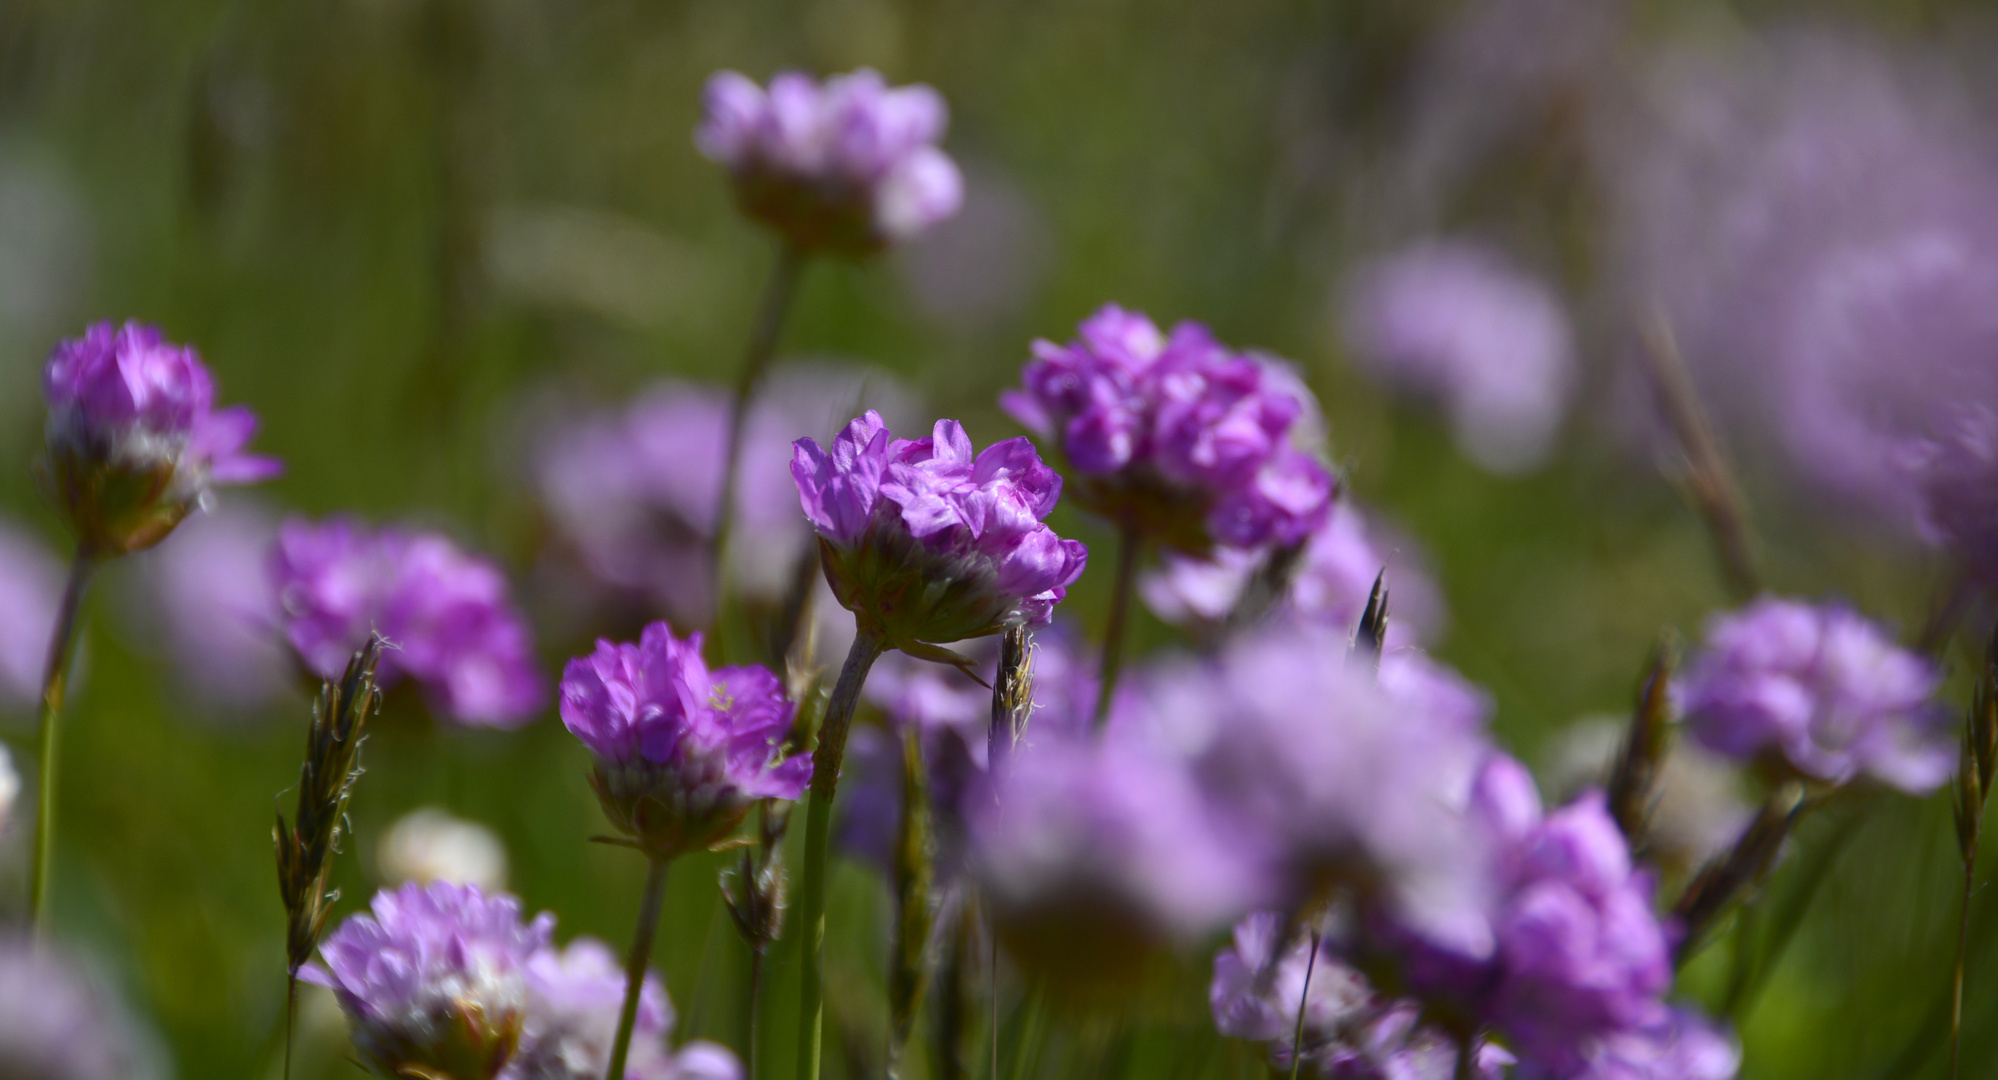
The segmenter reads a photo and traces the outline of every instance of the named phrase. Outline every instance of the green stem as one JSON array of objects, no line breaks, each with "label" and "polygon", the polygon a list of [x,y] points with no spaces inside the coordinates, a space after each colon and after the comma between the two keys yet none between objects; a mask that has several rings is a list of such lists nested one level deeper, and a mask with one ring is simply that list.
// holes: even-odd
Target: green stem
[{"label": "green stem", "polygon": [[807,830],[801,901],[802,958],[798,1048],[798,1080],[819,1080],[823,1029],[823,952],[825,932],[825,885],[831,817],[845,744],[861,690],[871,666],[884,650],[882,644],[864,630],[858,631],[829,700],[818,738],[807,815]]},{"label": "green stem", "polygon": [[1302,1039],[1304,1032],[1310,983],[1314,972],[1316,956],[1319,950],[1320,940],[1318,930],[1314,927],[1310,935],[1310,951],[1299,1000],[1293,1035],[1290,1080],[1297,1080],[1300,1075]]},{"label": "green stem", "polygon": [[629,1049],[642,989],[663,904],[668,860],[653,855],[649,861],[638,923],[626,967],[626,988],[606,1080],[623,1080]]},{"label": "green stem", "polygon": [[59,755],[59,716],[64,698],[69,668],[75,649],[82,601],[96,560],[80,545],[73,559],[49,647],[43,685],[40,726],[38,806],[33,849],[30,906],[30,922],[37,936],[46,935],[49,915],[47,904],[53,858]]},{"label": "green stem", "polygon": [[733,512],[742,445],[750,401],[774,350],[805,263],[805,252],[788,243],[783,246],[763,292],[734,391],[729,418],[723,475],[710,542],[710,563],[717,577],[716,614],[718,618],[727,589],[727,579],[722,562]]},{"label": "green stem", "polygon": [[745,1075],[748,1080],[757,1080],[759,1074],[760,1004],[764,971],[764,948],[754,947],[752,953],[748,984],[746,1060],[747,1064]]},{"label": "green stem", "polygon": [[1959,1076],[1959,1064],[1962,1036],[1962,1010],[1970,927],[1970,910],[1974,889],[1975,867],[1975,850],[1971,849],[1969,855],[1964,861],[1964,878],[1952,993],[1949,1063],[1949,1077],[1954,1080]]},{"label": "green stem", "polygon": [[1099,691],[1094,714],[1095,726],[1100,730],[1107,721],[1123,659],[1125,629],[1134,586],[1135,570],[1142,541],[1136,529],[1126,525],[1120,532],[1115,578],[1110,610],[1106,624],[1101,661]]}]

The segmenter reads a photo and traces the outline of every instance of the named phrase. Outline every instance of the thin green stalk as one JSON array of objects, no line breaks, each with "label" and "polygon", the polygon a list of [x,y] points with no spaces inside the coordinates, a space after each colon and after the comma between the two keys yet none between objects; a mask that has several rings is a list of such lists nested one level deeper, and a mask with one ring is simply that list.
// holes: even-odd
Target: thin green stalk
[{"label": "thin green stalk", "polygon": [[1309,988],[1315,967],[1315,961],[1320,945],[1319,931],[1315,927],[1310,934],[1310,952],[1307,959],[1307,965],[1298,1003],[1298,1009],[1294,1027],[1292,1049],[1292,1063],[1290,1071],[1290,1080],[1299,1080],[1302,1055],[1302,1045],[1308,1001]]},{"label": "thin green stalk", "polygon": [[1952,994],[1949,1058],[1949,1077],[1954,1080],[1959,1076],[1962,1035],[1962,1011],[1970,929],[1970,910],[1974,891],[1975,861],[1974,850],[1964,862],[1964,875]]},{"label": "thin green stalk", "polygon": [[1095,724],[1099,731],[1107,721],[1123,659],[1124,641],[1128,612],[1134,587],[1135,572],[1142,541],[1136,529],[1126,525],[1120,532],[1115,578],[1110,610],[1106,624],[1100,670],[1100,686],[1094,714]]},{"label": "thin green stalk", "polygon": [[798,1049],[798,1077],[802,1080],[818,1080],[823,1031],[823,952],[825,932],[825,891],[831,816],[846,741],[861,690],[871,666],[884,650],[881,643],[864,631],[859,631],[853,643],[829,700],[818,738],[810,790],[800,915],[803,934]]},{"label": "thin green stalk", "polygon": [[626,988],[606,1080],[622,1080],[645,977],[663,905],[668,860],[655,856],[650,858],[637,927],[626,967]]},{"label": "thin green stalk", "polygon": [[758,948],[752,950],[751,964],[748,983],[748,1029],[746,1045],[747,1066],[745,1075],[750,1080],[756,1080],[759,1076],[760,1004],[764,971],[764,949]]},{"label": "thin green stalk", "polygon": [[747,412],[754,390],[771,358],[806,261],[805,252],[788,243],[783,246],[763,292],[734,391],[730,413],[723,475],[710,542],[710,565],[715,568],[718,592],[716,613],[718,617],[727,588],[722,564],[733,510]]},{"label": "thin green stalk", "polygon": [[40,714],[38,805],[33,849],[30,903],[30,921],[36,936],[47,935],[49,914],[47,904],[53,858],[59,761],[59,716],[63,703],[69,669],[75,649],[82,601],[97,561],[80,545],[74,556],[48,650]]}]

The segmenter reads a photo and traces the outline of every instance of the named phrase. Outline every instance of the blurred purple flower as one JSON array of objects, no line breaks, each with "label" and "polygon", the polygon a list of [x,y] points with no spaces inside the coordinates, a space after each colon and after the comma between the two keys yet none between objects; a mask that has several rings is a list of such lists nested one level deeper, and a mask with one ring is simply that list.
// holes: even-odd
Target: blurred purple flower
[{"label": "blurred purple flower", "polygon": [[1932,426],[1930,436],[1911,445],[1910,462],[1920,485],[1921,504],[1918,525],[1926,539],[1952,550],[1974,573],[1989,583],[1998,583],[1998,414],[1996,401],[1965,406],[1940,416]]},{"label": "blurred purple flower", "polygon": [[1344,298],[1348,348],[1374,376],[1394,388],[1436,401],[1450,418],[1459,447],[1479,465],[1494,472],[1511,473],[1531,469],[1546,459],[1570,403],[1576,381],[1570,328],[1560,302],[1549,287],[1512,263],[1503,253],[1480,243],[1456,239],[1414,243],[1361,269]]},{"label": "blurred purple flower", "polygon": [[60,950],[23,938],[0,938],[0,1076],[39,1080],[148,1080],[162,1075],[146,1038],[118,1001]]},{"label": "blurred purple flower", "polygon": [[516,1051],[527,1014],[530,960],[549,945],[554,916],[545,913],[523,925],[519,901],[503,893],[488,897],[474,886],[438,882],[425,887],[412,884],[374,895],[370,914],[353,915],[320,946],[324,966],[307,965],[300,977],[333,990],[348,1017],[355,1048],[372,1067],[388,1076],[414,1075],[420,1070],[464,1080],[494,1080]]},{"label": "blurred purple flower", "polygon": [[[626,985],[625,975],[615,954],[602,942],[580,936],[563,949],[543,948],[527,964],[528,1006],[519,1052],[501,1075],[502,1080],[600,1080],[608,1067]],[[642,987],[626,1069],[626,1080],[740,1080],[742,1067],[730,1051],[711,1043],[692,1043],[676,1055],[667,1044],[674,1020],[672,1007],[656,975],[648,972]]]},{"label": "blurred purple flower", "polygon": [[62,342],[51,354],[43,371],[48,412],[46,433],[53,487],[82,546],[99,555],[116,555],[147,548],[163,539],[188,513],[205,505],[212,484],[245,484],[269,479],[281,470],[276,460],[244,453],[258,423],[243,405],[216,411],[211,377],[194,350],[166,341],[156,328],[131,321],[119,328],[103,321],[88,327],[83,337]]},{"label": "blurred purple flower", "polygon": [[[1388,533],[1374,518],[1346,500],[1335,506],[1325,521],[1306,542],[1279,611],[1311,623],[1350,633],[1357,627],[1377,576],[1387,569],[1392,608],[1387,643],[1390,649],[1421,644],[1432,637],[1444,619],[1440,592],[1409,545]],[[1159,568],[1140,577],[1140,595],[1159,618],[1179,625],[1219,626],[1236,610],[1244,591],[1268,558],[1268,553],[1219,546],[1205,558],[1166,552]]]},{"label": "blurred purple flower", "polygon": [[923,644],[943,644],[994,633],[1007,624],[1042,625],[1083,570],[1088,553],[1080,542],[1062,539],[1040,521],[1052,510],[1062,490],[1061,478],[1043,464],[1028,439],[1014,438],[993,444],[974,457],[971,441],[957,421],[938,420],[930,438],[898,440],[871,410],[835,437],[830,452],[809,438],[796,441],[792,471],[806,516],[819,532],[828,582],[863,631],[902,651],[924,653]]},{"label": "blurred purple flower", "polygon": [[0,523],[0,706],[25,710],[40,702],[42,679],[62,589],[63,571],[58,560],[33,539],[9,524]]},{"label": "blurred purple flower", "polygon": [[149,568],[174,675],[204,703],[234,710],[251,710],[282,696],[291,688],[294,668],[285,646],[272,632],[283,621],[263,567],[278,529],[264,512],[235,502],[181,526],[176,542],[158,549]]},{"label": "blurred purple flower", "polygon": [[1075,495],[1084,504],[1170,548],[1201,555],[1217,544],[1246,548],[1301,541],[1325,519],[1336,484],[1324,465],[1292,444],[1293,428],[1316,412],[1301,382],[1274,360],[1236,353],[1217,342],[1203,325],[1184,321],[1165,336],[1147,317],[1109,304],[1079,325],[1079,339],[1065,346],[1038,340],[1022,375],[1023,387],[1002,393],[1001,406],[1027,428],[1057,443],[1075,476]]},{"label": "blurred purple flower", "polygon": [[704,116],[694,139],[701,152],[729,170],[738,205],[750,216],[776,229],[797,249],[863,254],[913,237],[956,212],[962,197],[962,179],[955,163],[936,146],[949,122],[943,97],[925,84],[890,89],[878,73],[865,68],[818,83],[806,75],[788,71],[774,76],[767,90],[739,73],[723,70],[709,79],[704,96]]},{"label": "blurred purple flower", "polygon": [[[1588,1080],[1733,1080],[1740,1066],[1741,1052],[1734,1040],[1715,1023],[1689,1010],[1671,1007],[1664,1019],[1650,1026],[1608,1035],[1591,1053],[1580,1075]],[[1520,1070],[1521,1080],[1537,1080],[1564,1075],[1544,1071],[1529,1064]]]},{"label": "blurred purple flower", "polygon": [[1819,780],[1842,784],[1862,774],[1912,794],[1927,793],[1950,777],[1957,755],[1950,719],[1933,698],[1942,678],[1934,663],[1897,645],[1881,628],[1842,606],[1766,598],[1709,621],[1706,643],[1673,686],[1689,732],[1711,751],[1742,759],[1773,751],[1799,772]]},{"label": "blurred purple flower", "polygon": [[[1217,1029],[1226,1036],[1263,1043],[1278,1069],[1288,1068],[1298,1032],[1299,1007],[1303,1007],[1302,1049],[1308,1074],[1336,1080],[1446,1080],[1453,1076],[1458,1046],[1436,1027],[1419,1024],[1419,1005],[1379,994],[1359,971],[1342,961],[1332,938],[1322,938],[1313,959],[1311,938],[1305,930],[1286,936],[1282,915],[1258,911],[1236,925],[1231,945],[1216,954],[1209,999]],[[1482,1080],[1498,1080],[1513,1058],[1488,1041],[1477,1052],[1472,1075]]]},{"label": "blurred purple flower", "polygon": [[701,656],[701,635],[677,638],[666,623],[653,623],[635,645],[599,641],[594,654],[569,661],[561,684],[561,713],[565,726],[590,749],[595,765],[592,783],[612,823],[659,858],[707,847],[734,829],[757,799],[799,799],[813,772],[809,755],[782,756],[794,713],[778,678],[760,666],[727,667],[710,672]]},{"label": "blurred purple flower", "polygon": [[1348,663],[1346,634],[1280,624],[1239,640],[1214,659],[1167,668],[1146,681],[1142,708],[1133,709],[1129,724],[1189,758],[1204,786],[1240,830],[1275,848],[1287,901],[1299,902],[1341,885],[1360,890],[1362,901],[1470,954],[1482,955],[1491,948],[1484,879],[1475,871],[1479,845],[1460,815],[1473,775],[1488,751],[1481,725],[1487,706],[1473,688],[1427,664],[1391,675],[1394,653],[1384,660],[1378,685],[1370,663]]},{"label": "blurred purple flower", "polygon": [[1038,739],[1012,756],[996,779],[970,806],[971,864],[1013,958],[1058,982],[1095,989],[1113,988],[1141,974],[1148,957],[1230,922],[1268,895],[1250,837],[1235,835],[1213,812],[1183,764],[1131,738],[1100,743],[1059,737]]},{"label": "blurred purple flower", "polygon": [[378,672],[385,686],[406,675],[419,682],[439,714],[468,725],[514,727],[529,721],[545,700],[546,686],[534,656],[529,629],[512,602],[506,577],[489,560],[464,553],[445,535],[387,527],[372,532],[353,519],[338,516],[317,523],[295,517],[283,523],[266,565],[285,635],[307,668],[322,678],[335,678],[372,630],[382,633],[396,648],[383,654]]}]

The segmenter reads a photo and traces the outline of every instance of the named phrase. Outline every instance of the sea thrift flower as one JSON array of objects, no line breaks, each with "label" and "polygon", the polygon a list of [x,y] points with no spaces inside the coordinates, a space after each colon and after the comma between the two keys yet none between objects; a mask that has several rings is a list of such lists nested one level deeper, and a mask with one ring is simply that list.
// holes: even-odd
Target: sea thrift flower
[{"label": "sea thrift flower", "polygon": [[412,811],[396,821],[384,835],[376,856],[383,877],[391,883],[444,881],[489,890],[503,889],[507,874],[507,852],[499,837],[484,825],[454,817],[432,806]]},{"label": "sea thrift flower", "polygon": [[1315,458],[1291,444],[1292,429],[1314,408],[1298,381],[1275,362],[1232,352],[1199,323],[1183,322],[1165,336],[1146,316],[1109,304],[1079,326],[1079,339],[1066,346],[1038,340],[1022,375],[1023,388],[1002,394],[1001,405],[1025,427],[1056,442],[1073,473],[1079,500],[1125,527],[1178,550],[1204,555],[1215,543],[1241,547],[1300,542],[1322,522],[1330,506],[1335,480]]},{"label": "sea thrift flower", "polygon": [[1916,795],[1932,790],[1950,776],[1956,755],[1949,718],[1932,699],[1942,677],[1933,662],[1897,646],[1881,628],[1842,606],[1766,598],[1710,621],[1705,644],[1674,685],[1674,692],[1690,733],[1711,751],[1739,759],[1769,754],[1808,777],[1839,784],[1863,775]]},{"label": "sea thrift flower", "polygon": [[39,702],[51,633],[55,623],[62,586],[62,569],[57,559],[24,533],[0,523],[0,706],[28,710]]},{"label": "sea thrift flower", "polygon": [[1163,948],[1186,943],[1238,916],[1266,895],[1252,838],[1232,832],[1213,812],[1183,764],[1133,738],[1102,743],[1045,737],[1018,751],[987,791],[973,797],[970,813],[971,860],[982,891],[1015,960],[1064,984],[1094,990],[1110,989],[1142,974],[1147,958]]},{"label": "sea thrift flower", "polygon": [[118,1002],[84,974],[65,955],[46,945],[19,938],[0,940],[0,1076],[39,1080],[150,1080],[161,1073],[136,1028]]},{"label": "sea thrift flower", "polygon": [[701,656],[701,635],[676,638],[664,622],[646,627],[637,645],[599,641],[594,654],[569,661],[562,680],[560,710],[565,726],[588,746],[595,763],[592,781],[604,810],[616,826],[658,859],[709,846],[733,831],[757,799],[798,799],[812,776],[812,761],[804,756],[783,757],[783,742],[790,733],[793,709],[775,675],[760,666],[727,667],[710,672]]},{"label": "sea thrift flower", "polygon": [[1433,664],[1396,674],[1385,657],[1377,680],[1372,663],[1347,660],[1347,635],[1281,624],[1238,642],[1213,659],[1170,667],[1152,677],[1130,722],[1188,758],[1210,796],[1241,832],[1267,841],[1288,903],[1306,903],[1338,887],[1357,889],[1362,901],[1475,955],[1491,948],[1483,882],[1467,869],[1481,848],[1457,811],[1487,750],[1482,728],[1486,704],[1476,690]]},{"label": "sea thrift flower", "polygon": [[[1294,1046],[1301,1046],[1307,1074],[1343,1080],[1447,1080],[1454,1075],[1458,1044],[1436,1028],[1418,1024],[1420,1007],[1412,1001],[1391,998],[1376,991],[1361,973],[1338,957],[1334,939],[1322,936],[1312,957],[1313,940],[1305,929],[1287,935],[1281,915],[1259,911],[1236,924],[1232,944],[1216,954],[1209,999],[1217,1029],[1225,1036],[1263,1043],[1278,1070],[1289,1068]],[[1487,1042],[1478,1049],[1472,1075],[1482,1080],[1497,1080],[1513,1060],[1510,1054]],[[1298,1028],[1300,1006],[1303,1010],[1302,1040]]]},{"label": "sea thrift flower", "polygon": [[157,610],[172,661],[172,674],[206,705],[231,710],[252,710],[283,695],[292,687],[296,669],[287,647],[270,631],[282,621],[263,568],[277,530],[275,520],[234,500],[217,511],[189,521],[179,528],[177,542],[159,548],[146,569],[156,591]]},{"label": "sea thrift flower", "polygon": [[785,72],[774,77],[767,90],[737,72],[723,71],[710,78],[704,96],[704,116],[695,138],[700,151],[729,170],[737,203],[745,213],[779,231],[794,248],[858,256],[909,239],[956,212],[962,197],[962,178],[954,162],[935,145],[947,126],[947,109],[939,93],[924,84],[890,89],[876,71],[862,69],[817,83],[804,74]]},{"label": "sea thrift flower", "polygon": [[1052,510],[1062,490],[1061,478],[1043,464],[1028,439],[998,441],[975,456],[969,439],[957,421],[938,420],[930,438],[896,440],[873,410],[845,427],[829,450],[810,439],[797,440],[792,471],[805,513],[819,533],[827,578],[842,605],[854,613],[859,629],[881,643],[919,656],[934,657],[939,651],[925,646],[996,633],[1008,624],[1042,625],[1084,568],[1087,552],[1080,542],[1062,539],[1040,521]]},{"label": "sea thrift flower", "polygon": [[554,916],[545,913],[523,925],[518,901],[503,894],[488,896],[474,886],[437,882],[425,887],[412,884],[375,894],[370,913],[352,916],[320,946],[325,967],[307,966],[300,977],[332,989],[349,1019],[354,1046],[366,1063],[385,1076],[439,1075],[461,1080],[493,1080],[515,1054],[526,1018],[529,992],[528,969],[532,956],[548,947]]},{"label": "sea thrift flower", "polygon": [[[527,964],[528,1011],[519,1051],[502,1075],[502,1080],[601,1080],[607,1070],[627,982],[620,962],[606,945],[591,938],[577,938],[562,950],[546,948],[534,955]],[[666,1043],[674,1022],[673,1009],[656,975],[648,973],[642,985],[626,1070],[626,1080],[739,1080],[742,1068],[732,1052],[713,1043],[695,1042],[675,1054]]]},{"label": "sea thrift flower", "polygon": [[546,687],[535,660],[528,626],[512,603],[506,577],[487,560],[466,554],[441,534],[386,528],[374,532],[352,519],[337,517],[318,523],[295,518],[282,524],[267,567],[286,636],[308,669],[325,678],[336,676],[372,631],[379,631],[396,649],[383,655],[378,677],[385,687],[405,675],[417,680],[439,713],[469,725],[512,727],[530,720],[545,698]]},{"label": "sea thrift flower", "polygon": [[1989,404],[1977,404],[1964,407],[1937,421],[1930,437],[1912,444],[1908,457],[1920,484],[1921,504],[1919,527],[1926,538],[1953,551],[1973,572],[1988,582],[1998,582],[1998,410],[1998,399]]},{"label": "sea thrift flower", "polygon": [[1395,388],[1439,402],[1451,421],[1458,446],[1483,468],[1502,473],[1525,471],[1547,458],[1576,384],[1569,325],[1553,291],[1495,250],[1466,240],[1417,243],[1361,270],[1346,297],[1345,324],[1349,348],[1375,377]]},{"label": "sea thrift flower", "polygon": [[124,554],[155,545],[192,511],[204,505],[211,485],[254,483],[278,474],[278,462],[243,452],[258,423],[246,406],[214,410],[212,378],[193,349],[167,342],[156,328],[134,322],[118,327],[104,321],[90,326],[83,337],[63,342],[52,353],[44,369],[44,391],[48,406],[47,463],[52,487],[85,551],[101,556]]}]

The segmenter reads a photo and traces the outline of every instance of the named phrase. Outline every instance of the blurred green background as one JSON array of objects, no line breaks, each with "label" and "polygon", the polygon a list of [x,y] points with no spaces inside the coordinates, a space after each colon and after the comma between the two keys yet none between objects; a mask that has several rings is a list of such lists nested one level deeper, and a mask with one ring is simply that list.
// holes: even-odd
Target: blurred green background
[{"label": "blurred green background", "polygon": [[[141,318],[202,349],[227,401],[253,405],[288,473],[254,496],[272,508],[432,523],[521,570],[542,533],[516,437],[531,395],[554,385],[611,401],[666,373],[724,383],[733,373],[773,243],[731,211],[721,173],[692,148],[701,84],[714,69],[842,71],[863,64],[941,89],[953,109],[946,147],[966,169],[977,218],[931,243],[868,263],[812,265],[779,353],[860,360],[895,371],[982,444],[1018,431],[993,405],[1038,335],[1057,338],[1105,300],[1209,322],[1224,340],[1295,359],[1320,395],[1351,490],[1415,539],[1441,583],[1451,621],[1433,650],[1496,695],[1499,738],[1535,763],[1577,717],[1626,710],[1647,652],[1663,629],[1691,634],[1726,598],[1698,521],[1647,458],[1616,437],[1594,295],[1600,197],[1579,146],[1577,94],[1601,91],[1661,41],[1738,38],[1804,12],[1898,40],[1941,39],[1978,25],[1971,3],[1650,1],[1620,8],[1617,43],[1588,78],[1537,99],[1427,192],[1395,169],[1427,43],[1461,11],[1443,0],[1304,2],[859,0],[675,3],[628,0],[309,0],[302,2],[8,0],[0,13],[0,454],[0,512],[59,549],[63,535],[28,470],[40,440],[39,365],[51,343],[97,318]],[[174,691],[163,646],[120,598],[143,567],[119,567],[95,594],[67,740],[56,905],[59,936],[109,967],[180,1077],[274,1076],[282,1000],[281,926],[268,833],[275,799],[295,778],[308,706],[303,694],[256,717],[219,720]],[[1747,1078],[1941,1075],[1938,1031],[1957,910],[1948,812],[1942,799],[1886,799],[1812,823],[1770,888],[1769,908],[1802,911],[1795,938],[1741,1016]],[[1445,228],[1497,234],[1569,292],[1583,326],[1584,401],[1552,465],[1527,478],[1494,478],[1461,458],[1437,417],[1396,403],[1352,370],[1339,346],[1335,288],[1358,258]],[[622,948],[637,905],[642,865],[631,853],[585,842],[605,828],[585,780],[586,756],[550,713],[522,732],[436,730],[405,701],[376,727],[352,811],[357,838],[337,867],[345,911],[366,902],[381,830],[415,805],[441,805],[502,835],[524,903]],[[1064,1015],[1007,991],[1008,1076],[1258,1077],[1259,1053],[1213,1035],[1199,955],[1128,1023]],[[1904,628],[1920,625],[1937,587],[1935,565],[1845,536],[1750,479],[1770,583],[1784,593],[1843,596]],[[680,1013],[678,1034],[743,1046],[745,958],[716,895],[717,856],[678,862],[656,959]],[[848,1076],[879,1056],[887,908],[879,882],[853,865],[835,875],[830,1072]],[[1981,893],[1975,919],[1966,1075],[1998,1076],[1998,903]],[[309,1001],[299,1077],[357,1076],[326,1000]],[[796,971],[788,936],[774,957],[766,1046],[772,1076],[788,1070]],[[1726,994],[1731,944],[1723,940],[1683,983],[1712,1007]],[[1100,625],[1109,563],[1101,559],[1065,606],[1086,628]],[[5,846],[8,911],[25,884],[22,828]],[[25,773],[33,758],[29,715],[0,726]],[[1064,508],[1058,530],[1107,545],[1104,525]],[[547,671],[587,642],[542,636]],[[1162,646],[1174,632],[1140,614],[1139,641]]]}]

